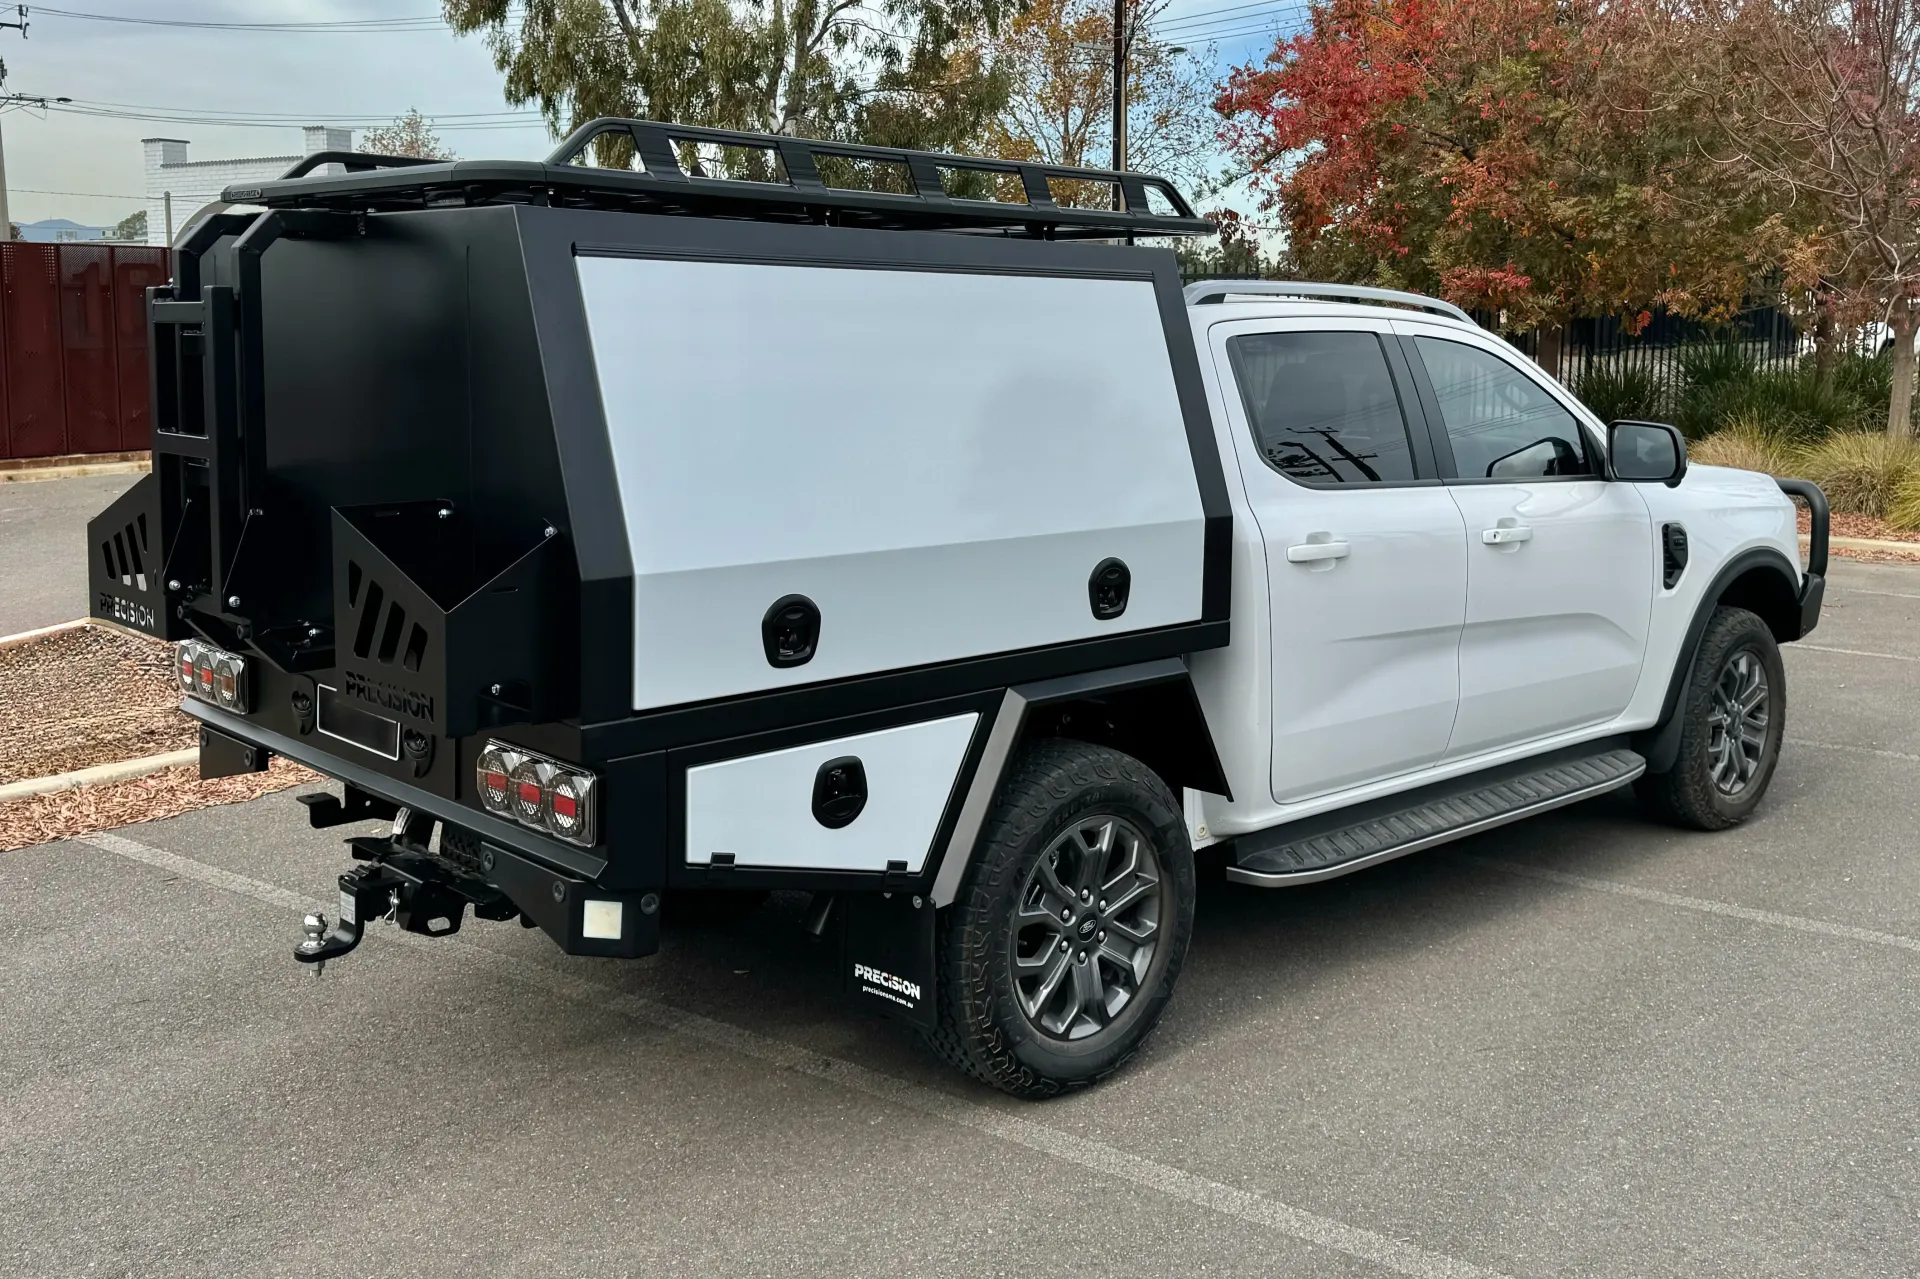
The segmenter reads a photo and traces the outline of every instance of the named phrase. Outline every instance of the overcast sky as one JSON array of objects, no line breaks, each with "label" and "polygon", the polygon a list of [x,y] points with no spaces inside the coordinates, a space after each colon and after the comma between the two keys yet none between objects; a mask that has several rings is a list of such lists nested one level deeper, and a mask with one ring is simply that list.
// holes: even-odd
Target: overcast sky
[{"label": "overcast sky", "polygon": [[[143,206],[142,137],[187,139],[193,160],[299,153],[301,123],[370,127],[416,106],[435,120],[444,140],[463,157],[538,157],[553,144],[542,124],[504,102],[499,74],[480,40],[456,37],[437,21],[437,0],[67,0],[55,9],[29,4],[29,35],[0,29],[7,93],[74,98],[69,110],[13,109],[0,116],[11,217],[17,223],[61,216],[89,225],[110,225]],[[1265,53],[1277,25],[1298,7],[1292,0],[1176,0],[1161,21],[1169,38],[1196,46],[1217,37],[1221,67]],[[188,23],[374,22],[360,29],[251,30],[90,20],[71,13]],[[10,2],[0,9],[0,21],[17,20]]]}]

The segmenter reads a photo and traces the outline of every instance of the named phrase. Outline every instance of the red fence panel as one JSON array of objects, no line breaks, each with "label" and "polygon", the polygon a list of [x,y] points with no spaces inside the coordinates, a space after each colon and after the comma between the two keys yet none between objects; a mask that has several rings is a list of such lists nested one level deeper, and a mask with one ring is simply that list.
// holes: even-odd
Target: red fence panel
[{"label": "red fence panel", "polygon": [[111,269],[111,250],[103,245],[60,245],[58,272],[60,283],[62,354],[66,388],[66,453],[115,452],[120,446],[120,419]]},{"label": "red fence panel", "polygon": [[18,458],[55,455],[66,451],[65,392],[60,335],[57,245],[10,243],[5,246],[3,279],[7,337],[9,455]]},{"label": "red fence panel", "polygon": [[93,244],[34,244],[15,241],[0,244],[0,460],[141,449],[151,444],[144,289],[167,282],[171,259],[167,249]]},{"label": "red fence panel", "polygon": [[166,285],[170,272],[169,252],[166,248],[120,247],[113,249],[113,285],[120,414],[118,450],[149,449],[151,440],[150,391],[145,296],[146,288]]}]

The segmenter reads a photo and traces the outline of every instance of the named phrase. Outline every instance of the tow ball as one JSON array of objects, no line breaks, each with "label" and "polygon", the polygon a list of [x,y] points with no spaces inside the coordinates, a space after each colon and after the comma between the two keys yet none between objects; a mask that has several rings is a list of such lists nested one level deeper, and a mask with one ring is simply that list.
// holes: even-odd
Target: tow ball
[{"label": "tow ball", "polygon": [[375,918],[395,919],[407,882],[383,865],[369,864],[354,867],[339,877],[339,920],[330,929],[325,914],[309,914],[303,921],[305,939],[296,949],[295,960],[313,965],[316,977],[323,971],[327,960],[348,954],[357,947],[363,936],[366,922]]},{"label": "tow ball", "polygon": [[402,930],[436,938],[459,932],[468,904],[483,918],[512,919],[519,912],[502,893],[476,878],[438,861],[424,851],[432,829],[402,808],[390,837],[359,836],[347,841],[358,864],[339,876],[339,917],[330,927],[324,914],[306,915],[303,926],[305,938],[295,950],[296,961],[313,965],[317,976],[328,961],[350,953],[361,943],[367,924],[377,919],[397,924]]}]

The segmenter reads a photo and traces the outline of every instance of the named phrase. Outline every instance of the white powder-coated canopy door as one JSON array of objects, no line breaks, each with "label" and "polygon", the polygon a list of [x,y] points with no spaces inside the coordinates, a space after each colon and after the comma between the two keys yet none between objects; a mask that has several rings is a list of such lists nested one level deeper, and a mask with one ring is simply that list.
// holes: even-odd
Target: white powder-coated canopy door
[{"label": "white powder-coated canopy door", "polygon": [[[1202,613],[1204,515],[1154,286],[1148,279],[579,256],[578,270],[633,562],[635,709],[646,709],[1194,622]],[[801,663],[776,665],[763,626],[776,604],[799,598],[817,618],[812,654]],[[1103,619],[1090,603],[1090,576],[1108,559],[1125,565],[1125,611]]]}]

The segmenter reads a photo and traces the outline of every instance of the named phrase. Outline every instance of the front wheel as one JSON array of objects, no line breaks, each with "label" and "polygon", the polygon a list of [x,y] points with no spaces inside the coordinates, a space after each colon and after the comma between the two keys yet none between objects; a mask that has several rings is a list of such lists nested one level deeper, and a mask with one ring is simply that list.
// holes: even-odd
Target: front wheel
[{"label": "front wheel", "polygon": [[1784,731],[1786,692],[1784,668],[1774,635],[1762,619],[1746,609],[1717,607],[1700,641],[1691,675],[1676,714],[1684,716],[1680,745],[1673,768],[1664,774],[1646,774],[1635,784],[1636,794],[1651,814],[1673,823],[1702,830],[1726,829],[1746,819],[1764,796],[1776,767]]},{"label": "front wheel", "polygon": [[939,1022],[930,1039],[942,1056],[980,1080],[1017,1096],[1044,1097],[1098,1081],[1117,1070],[1134,1054],[1157,1022],[1172,992],[1191,935],[1195,882],[1194,862],[1179,804],[1161,779],[1138,760],[1111,749],[1068,740],[1044,740],[1031,747],[1009,773],[958,897],[941,918]]}]

